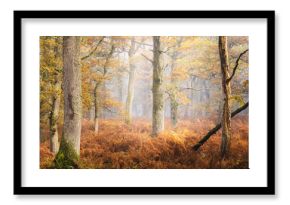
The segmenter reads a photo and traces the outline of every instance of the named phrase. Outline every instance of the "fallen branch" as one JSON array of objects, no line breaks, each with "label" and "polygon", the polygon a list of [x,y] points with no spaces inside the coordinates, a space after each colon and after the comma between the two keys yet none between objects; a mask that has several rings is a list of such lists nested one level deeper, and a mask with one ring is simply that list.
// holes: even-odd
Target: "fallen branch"
[{"label": "fallen branch", "polygon": [[[193,150],[197,151],[200,147],[201,146],[214,134],[221,128],[221,123],[218,124],[205,135],[198,143],[193,146]],[[239,113],[247,108],[249,104],[249,102],[245,103],[244,105],[233,112],[231,114],[231,118],[232,118]]]}]

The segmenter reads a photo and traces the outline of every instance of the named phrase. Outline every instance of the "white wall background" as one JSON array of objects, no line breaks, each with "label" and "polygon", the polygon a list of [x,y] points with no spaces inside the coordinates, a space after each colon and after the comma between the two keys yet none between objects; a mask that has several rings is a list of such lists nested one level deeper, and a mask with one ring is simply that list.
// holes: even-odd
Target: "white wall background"
[{"label": "white wall background", "polygon": [[[289,7],[286,1],[277,1],[267,0],[261,1],[245,0],[241,1],[223,0],[212,0],[192,1],[180,0],[176,1],[172,0],[161,1],[151,0],[142,1],[126,0],[106,0],[101,2],[81,0],[60,1],[56,0],[40,1],[34,0],[18,1],[11,0],[0,2],[0,27],[1,31],[0,54],[1,58],[0,69],[0,91],[1,95],[0,104],[0,136],[1,140],[0,153],[0,204],[44,204],[62,205],[69,204],[124,204],[128,205],[133,204],[164,204],[168,205],[175,204],[221,204],[225,205],[230,204],[288,204],[290,200],[289,190],[290,178],[290,165],[289,161],[290,151],[289,147],[290,141],[290,137],[288,133],[288,125],[290,110],[288,105],[290,100],[289,90],[290,86],[290,69],[288,63],[289,44],[287,37],[290,37],[290,28],[289,24],[290,16]],[[153,10],[226,10],[276,10],[276,108],[276,196],[14,196],[13,193],[13,10],[57,10],[75,10]]]}]

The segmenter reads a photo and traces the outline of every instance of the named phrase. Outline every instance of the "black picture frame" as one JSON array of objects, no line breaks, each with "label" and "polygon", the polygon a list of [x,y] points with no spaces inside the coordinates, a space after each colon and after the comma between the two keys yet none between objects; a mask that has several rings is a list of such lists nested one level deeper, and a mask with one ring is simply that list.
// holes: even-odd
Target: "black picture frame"
[{"label": "black picture frame", "polygon": [[[78,194],[85,195],[163,195],[226,195],[271,195],[275,194],[275,11],[14,11],[14,194],[19,195],[46,195],[50,194],[59,195],[74,195]],[[88,18],[158,18],[199,18],[224,19],[228,18],[237,19],[267,19],[267,115],[267,183],[267,187],[22,187],[22,162],[21,158],[22,152],[21,146],[22,142],[22,109],[21,111],[23,93],[21,92],[22,86],[22,69],[21,64],[22,56],[21,51],[22,37],[21,33],[22,19],[35,18],[41,19],[54,18],[77,18],[81,19]]]}]

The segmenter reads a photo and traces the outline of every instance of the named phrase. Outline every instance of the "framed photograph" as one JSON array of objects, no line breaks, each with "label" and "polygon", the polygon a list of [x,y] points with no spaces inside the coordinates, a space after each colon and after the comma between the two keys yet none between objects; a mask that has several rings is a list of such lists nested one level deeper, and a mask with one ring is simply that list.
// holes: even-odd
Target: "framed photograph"
[{"label": "framed photograph", "polygon": [[94,194],[99,195],[110,194],[167,195],[224,194],[271,195],[275,193],[275,11],[14,11],[14,194]]}]

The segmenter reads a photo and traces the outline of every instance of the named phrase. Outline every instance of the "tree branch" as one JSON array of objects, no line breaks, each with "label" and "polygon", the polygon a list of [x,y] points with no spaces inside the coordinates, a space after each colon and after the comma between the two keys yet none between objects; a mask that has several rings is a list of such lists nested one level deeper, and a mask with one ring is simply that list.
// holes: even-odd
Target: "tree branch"
[{"label": "tree branch", "polygon": [[176,47],[174,46],[169,46],[171,47],[167,47],[167,49],[163,51],[161,50],[158,52],[163,53],[167,53],[170,49]]},{"label": "tree branch", "polygon": [[244,54],[248,52],[249,49],[246,50],[241,53],[240,54],[236,61],[235,68],[234,66],[232,74],[226,81],[227,83],[231,81],[234,76],[239,64],[239,62],[241,58]]},{"label": "tree branch", "polygon": [[134,41],[134,42],[140,45],[150,46],[153,47],[153,45],[152,44],[148,44],[143,42],[139,42],[135,40]]},{"label": "tree branch", "polygon": [[146,55],[142,54],[141,54],[143,57],[153,64],[153,60],[147,57]]},{"label": "tree branch", "polygon": [[[221,128],[221,123],[218,124],[205,135],[198,143],[193,146],[193,150],[197,151],[200,147],[201,146],[214,134]],[[231,118],[232,118],[239,113],[247,108],[249,104],[249,102],[246,103],[242,106],[233,112],[231,114]]]},{"label": "tree branch", "polygon": [[97,44],[93,50],[87,55],[81,58],[81,60],[84,60],[88,58],[92,55],[94,54],[94,53],[97,49],[100,44],[101,44],[105,37],[102,37]]},{"label": "tree branch", "polygon": [[206,88],[196,89],[194,88],[186,87],[184,88],[180,88],[180,90],[187,90],[200,91],[209,90],[213,88]]}]

